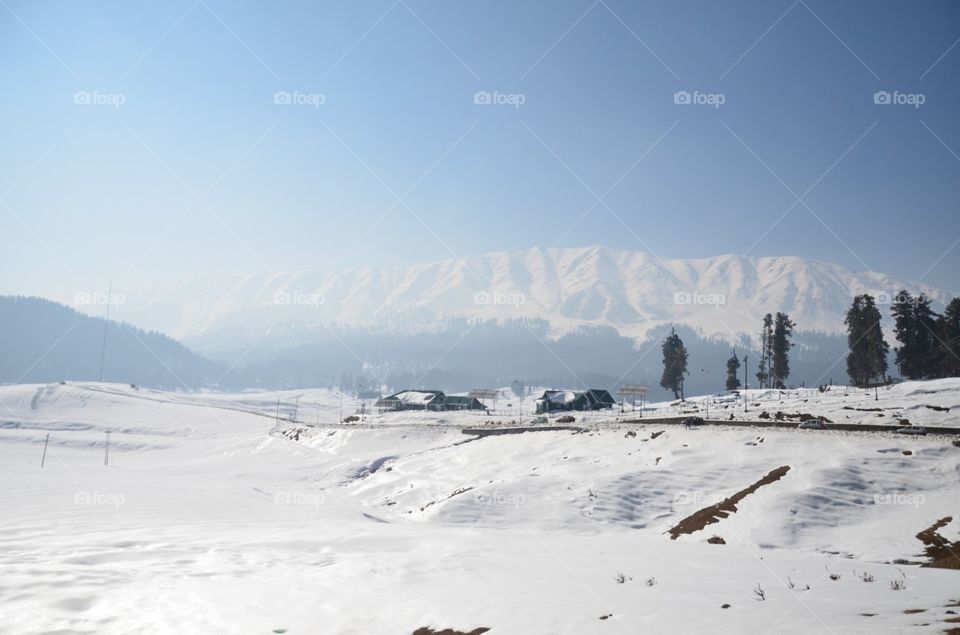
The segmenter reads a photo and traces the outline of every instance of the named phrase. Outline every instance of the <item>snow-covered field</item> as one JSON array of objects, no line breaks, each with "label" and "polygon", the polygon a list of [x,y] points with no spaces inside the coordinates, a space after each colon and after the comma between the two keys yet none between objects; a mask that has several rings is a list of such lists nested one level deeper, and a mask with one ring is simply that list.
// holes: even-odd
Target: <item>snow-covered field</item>
[{"label": "snow-covered field", "polygon": [[[119,384],[86,384],[0,386],[0,447],[5,495],[0,533],[0,633],[411,633],[420,626],[469,630],[487,626],[491,633],[872,632],[943,632],[960,611],[960,571],[919,567],[927,558],[916,534],[948,515],[955,519],[938,531],[951,542],[960,539],[960,450],[945,436],[910,437],[880,433],[628,424],[608,415],[588,417],[586,432],[546,431],[478,438],[462,434],[462,428],[511,417],[452,413],[395,413],[367,416],[358,424],[338,425],[341,398],[327,390],[223,394],[168,394]],[[746,416],[742,402],[711,398],[710,418],[753,418],[762,410],[821,414],[836,422],[893,424],[898,416],[923,425],[960,426],[960,380],[901,384],[874,395],[835,387],[825,394],[750,391]],[[667,531],[686,517],[745,488],[782,465],[790,468],[783,477],[745,496],[729,517],[673,541]],[[707,408],[704,398],[683,405],[655,404],[645,417]],[[104,466],[105,432],[110,432],[109,466]],[[352,414],[357,403],[346,401],[342,414]]]}]

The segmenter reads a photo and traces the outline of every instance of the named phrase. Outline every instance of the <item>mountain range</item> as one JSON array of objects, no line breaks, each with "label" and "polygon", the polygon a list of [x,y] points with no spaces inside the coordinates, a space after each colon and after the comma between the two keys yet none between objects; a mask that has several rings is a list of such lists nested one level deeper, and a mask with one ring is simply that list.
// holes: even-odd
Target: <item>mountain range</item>
[{"label": "mountain range", "polygon": [[889,311],[884,308],[901,288],[931,296],[936,308],[950,299],[947,293],[924,284],[873,272],[855,272],[833,263],[790,257],[753,257],[729,255],[698,259],[664,259],[648,253],[594,247],[534,249],[402,266],[360,267],[338,270],[237,274],[205,273],[182,280],[123,290],[125,302],[116,312],[141,328],[163,332],[200,350],[212,347],[226,334],[235,347],[256,340],[268,327],[289,333],[288,346],[330,328],[363,328],[423,332],[457,319],[505,322],[517,318],[545,320],[549,337],[555,339],[585,327],[605,327],[641,343],[653,330],[668,324],[685,324],[708,338],[736,342],[746,334],[756,334],[765,312],[785,311],[796,322],[798,330],[836,334],[844,332],[843,317],[855,293],[874,293],[887,320]]}]

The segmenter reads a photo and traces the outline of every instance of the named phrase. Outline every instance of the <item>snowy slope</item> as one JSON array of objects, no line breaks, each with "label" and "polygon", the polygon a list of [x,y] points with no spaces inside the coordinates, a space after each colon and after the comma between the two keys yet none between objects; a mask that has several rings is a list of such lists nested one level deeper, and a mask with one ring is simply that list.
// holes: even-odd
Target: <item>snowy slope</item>
[{"label": "snowy slope", "polygon": [[455,317],[503,320],[522,316],[548,319],[556,336],[582,325],[612,326],[625,335],[640,338],[650,329],[671,321],[701,328],[705,334],[733,338],[739,333],[754,333],[763,313],[780,310],[788,312],[804,331],[840,332],[844,313],[855,293],[877,293],[882,303],[902,288],[927,293],[940,303],[948,299],[943,292],[915,282],[894,279],[880,273],[854,273],[838,265],[792,257],[754,258],[730,255],[694,260],[661,259],[648,253],[598,248],[542,248],[398,267],[235,275],[201,274],[180,282],[123,290],[126,301],[117,314],[142,327],[160,330],[182,340],[230,328],[263,328],[280,323],[327,324],[424,327]]},{"label": "snowy slope", "polygon": [[[943,437],[905,438],[896,435],[761,429],[687,429],[609,422],[579,434],[550,431],[476,439],[461,433],[460,426],[482,424],[483,416],[454,413],[399,413],[371,416],[355,426],[336,426],[340,397],[328,391],[177,394],[92,384],[0,386],[0,460],[4,466],[5,511],[0,533],[0,632],[412,633],[418,627],[490,628],[493,635],[518,633],[817,632],[941,632],[956,610],[958,572],[917,567],[925,558],[915,534],[949,514],[955,518],[940,531],[951,541],[959,538],[960,450]],[[780,465],[791,467],[784,477],[745,498],[731,517],[673,541],[665,532],[684,517],[755,482]],[[905,411],[957,402],[960,380],[897,386],[879,402]],[[846,412],[829,397],[784,396],[784,405],[814,412]],[[104,432],[112,430],[110,467],[103,467]],[[300,422],[322,421],[318,427],[287,422],[296,403]],[[51,436],[44,469],[39,464],[47,433]],[[947,426],[956,414],[931,410]],[[759,404],[781,405],[758,391]],[[906,589],[892,590],[889,583],[905,578]],[[759,583],[767,598],[761,602],[752,591]],[[848,405],[866,396],[848,394]],[[727,544],[706,543],[715,534]]]}]

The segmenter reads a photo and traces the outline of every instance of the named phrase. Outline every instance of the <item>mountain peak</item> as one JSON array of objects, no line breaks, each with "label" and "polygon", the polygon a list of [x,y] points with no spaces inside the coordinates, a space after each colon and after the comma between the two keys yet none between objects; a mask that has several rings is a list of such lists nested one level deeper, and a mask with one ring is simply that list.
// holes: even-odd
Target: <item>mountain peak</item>
[{"label": "mountain peak", "polygon": [[765,312],[788,311],[801,330],[835,333],[843,330],[843,316],[854,294],[868,292],[892,297],[901,287],[928,294],[940,305],[948,299],[945,293],[922,284],[871,272],[854,273],[839,265],[792,256],[754,257],[730,254],[698,259],[667,259],[645,252],[591,246],[570,248],[540,247],[404,266],[351,268],[337,271],[311,271],[237,275],[201,274],[175,284],[147,286],[127,292],[122,317],[140,326],[187,339],[231,328],[263,329],[275,324],[292,324],[423,328],[449,319],[496,320],[531,317],[548,321],[554,335],[586,326],[605,326],[638,340],[646,338],[650,330],[669,323],[686,324],[710,336],[735,341],[741,333],[753,333]]}]

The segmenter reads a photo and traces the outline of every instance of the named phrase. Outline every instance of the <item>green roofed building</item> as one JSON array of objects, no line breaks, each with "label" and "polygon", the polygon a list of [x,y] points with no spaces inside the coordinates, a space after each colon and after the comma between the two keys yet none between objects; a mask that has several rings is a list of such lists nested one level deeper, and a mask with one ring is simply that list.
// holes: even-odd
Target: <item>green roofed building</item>
[{"label": "green roofed building", "polygon": [[485,411],[486,407],[477,398],[466,396],[445,395],[442,400],[441,404],[443,410],[478,410]]},{"label": "green roofed building", "polygon": [[540,399],[536,401],[536,414],[543,414],[560,411],[578,411],[597,410],[614,407],[617,403],[607,390],[599,389],[590,389],[583,391],[547,390]]},{"label": "green roofed building", "polygon": [[454,411],[471,410],[486,411],[486,407],[478,399],[467,396],[445,395],[442,391],[432,390],[405,390],[380,399],[375,403],[375,407],[381,411],[431,410],[432,411]]}]

